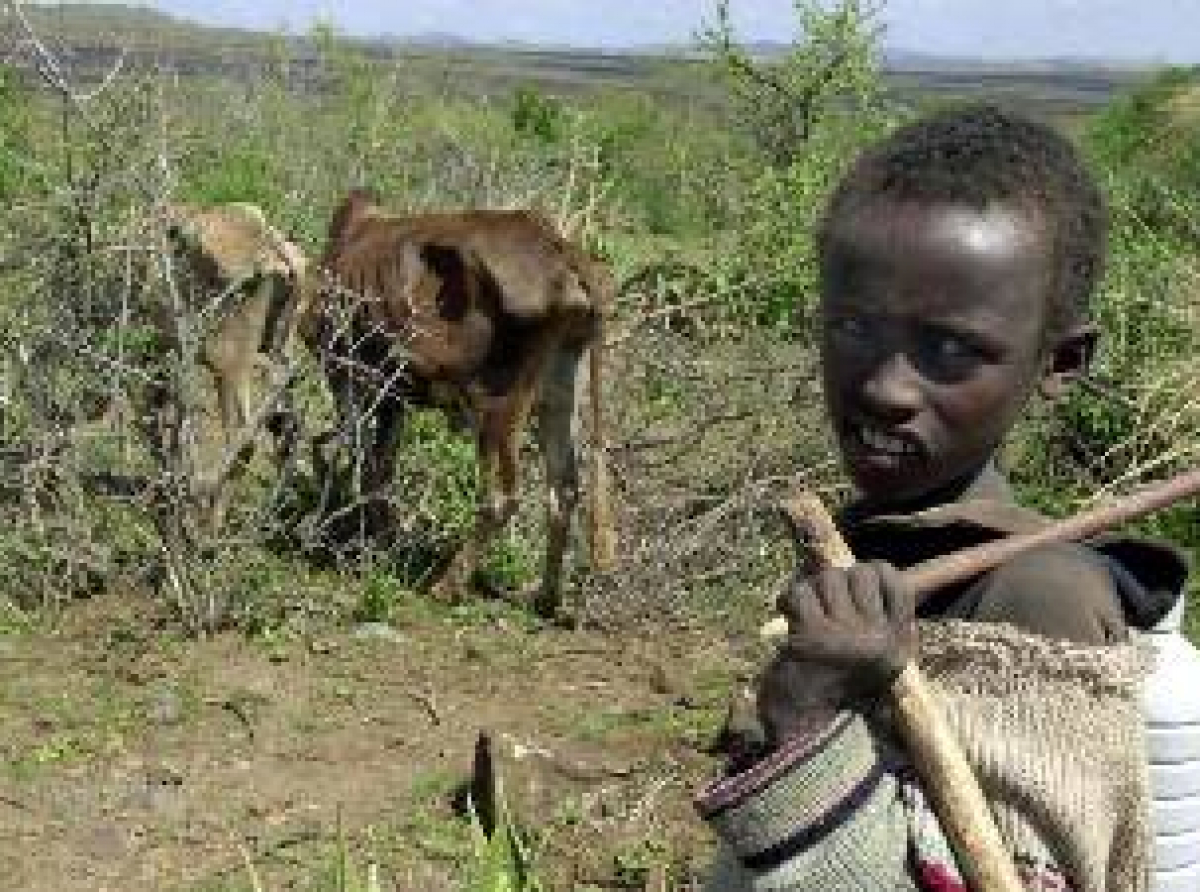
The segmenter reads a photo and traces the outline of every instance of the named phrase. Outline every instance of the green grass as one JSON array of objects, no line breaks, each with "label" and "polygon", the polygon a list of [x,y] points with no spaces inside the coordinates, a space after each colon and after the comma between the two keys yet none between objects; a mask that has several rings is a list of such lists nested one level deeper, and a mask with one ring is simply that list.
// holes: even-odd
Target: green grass
[{"label": "green grass", "polygon": [[[120,78],[64,130],[58,103],[3,81],[2,228],[38,249],[39,266],[0,278],[0,371],[21,367],[30,351],[55,357],[4,415],[0,446],[38,450],[60,435],[61,418],[112,378],[77,349],[61,347],[65,332],[82,333],[104,355],[141,345],[149,306],[135,301],[126,341],[113,337],[127,273],[120,247],[145,235],[127,227],[159,197],[255,201],[314,254],[320,248],[330,211],[350,183],[372,184],[398,210],[539,201],[552,210],[588,211],[589,241],[626,277],[645,264],[679,262],[656,280],[620,295],[616,332],[640,320],[653,299],[706,303],[687,312],[697,331],[681,335],[642,325],[615,351],[614,474],[632,544],[647,547],[619,575],[648,605],[666,604],[672,585],[685,589],[668,619],[701,617],[716,634],[753,627],[760,594],[789,561],[767,540],[779,531],[746,512],[705,529],[703,516],[757,481],[804,469],[832,488],[827,442],[811,408],[768,402],[799,381],[762,368],[803,361],[810,332],[794,324],[793,305],[810,306],[814,290],[813,227],[828,190],[854,151],[887,124],[882,118],[838,120],[786,166],[773,165],[729,121],[729,98],[697,63],[622,60],[601,76],[586,71],[599,60],[556,54],[422,52],[385,61],[327,31],[298,48],[274,38],[195,29],[148,13],[107,12],[84,5],[62,12],[29,8],[41,28],[84,39],[109,27],[141,41],[229,50],[266,59],[260,79],[234,83],[216,70],[198,78]],[[254,519],[274,479],[261,463],[238,491],[237,522],[227,542],[203,543],[185,558],[201,590],[218,601],[219,615],[189,622],[176,611],[168,628],[114,627],[97,646],[112,658],[189,647],[185,634],[233,626],[269,662],[297,661],[319,651],[322,631],[367,622],[452,631],[461,657],[507,673],[536,665],[538,620],[506,604],[475,601],[451,608],[422,594],[431,569],[473,525],[477,484],[474,447],[437,413],[418,411],[405,429],[395,492],[406,540],[318,570],[285,536],[267,536]],[[1197,354],[1195,319],[1180,313],[1179,263],[1198,253],[1181,234],[1180,223],[1200,213],[1152,214],[1165,195],[1186,209],[1199,188],[1192,154],[1164,155],[1141,148],[1149,126],[1166,126],[1150,103],[1175,76],[1079,126],[1114,198],[1112,257],[1098,312],[1109,337],[1103,372],[1129,393]],[[4,480],[0,563],[13,571],[0,584],[0,642],[46,627],[88,587],[56,557],[68,545],[101,556],[101,583],[116,591],[130,579],[151,598],[162,544],[141,503],[103,498],[74,485],[73,471],[119,470],[127,458],[114,441],[69,450],[33,494]],[[322,840],[303,850],[304,888],[333,892],[369,889],[370,864],[435,863],[480,892],[538,890],[540,828],[505,828],[490,841],[445,806],[457,775],[431,771],[402,795],[387,825]],[[1027,435],[1015,471],[1023,497],[1061,513],[1147,456],[1133,439],[1180,407],[1152,404],[1140,415],[1082,396]],[[6,753],[5,771],[18,780],[85,763],[127,746],[151,701],[95,679],[75,680],[60,693],[34,691],[18,676],[0,689],[0,704],[25,710],[45,724]],[[717,730],[731,673],[713,670],[691,681],[692,704],[637,709],[546,704],[543,728],[601,748],[635,740],[698,746]],[[491,551],[486,570],[496,584],[517,589],[537,580],[542,544],[536,470],[528,477],[522,514]],[[635,886],[676,858],[671,841],[649,833],[605,853],[616,881]],[[363,707],[368,697],[353,674],[330,669],[319,694],[333,714]],[[1200,525],[1182,508],[1146,526],[1200,554]],[[208,889],[266,889],[264,854],[247,851],[236,872]],[[330,413],[322,389],[309,368],[299,395],[307,424],[317,429]],[[1061,448],[1065,435],[1087,438],[1110,461],[1102,467],[1074,464]],[[685,529],[708,536],[673,565],[651,546]],[[726,404],[758,414],[749,424],[687,435]],[[726,576],[706,575],[716,547],[755,552]],[[1149,451],[1200,443],[1200,419],[1195,414]],[[197,678],[178,684],[184,727],[195,718]],[[623,448],[662,431],[680,437],[668,450]],[[326,729],[337,715],[293,716],[300,734]],[[1200,585],[1196,582],[1187,629],[1200,642]],[[578,807],[567,803],[546,826],[582,821]],[[143,448],[131,461],[140,472],[157,470]],[[320,83],[300,90],[299,69]],[[431,659],[415,641],[404,654]],[[762,445],[788,439],[775,454]]]}]

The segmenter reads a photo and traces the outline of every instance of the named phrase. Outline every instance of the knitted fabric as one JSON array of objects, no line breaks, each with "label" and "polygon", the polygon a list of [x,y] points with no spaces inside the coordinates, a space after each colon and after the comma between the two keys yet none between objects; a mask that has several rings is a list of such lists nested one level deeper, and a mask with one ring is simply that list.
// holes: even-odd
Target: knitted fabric
[{"label": "knitted fabric", "polygon": [[908,827],[912,862],[911,869],[918,881],[918,886],[926,892],[968,892],[954,853],[920,784],[914,773],[910,771],[902,773],[900,788],[908,819]]},{"label": "knitted fabric", "polygon": [[[1034,636],[1003,625],[944,621],[921,624],[921,664],[985,791],[1000,830],[1029,890],[1073,889],[1082,892],[1144,892],[1147,886],[1149,851],[1146,766],[1138,695],[1147,660],[1137,646],[1085,647]],[[881,710],[869,720],[849,712],[818,736],[792,741],[748,772],[713,784],[696,803],[726,845],[706,888],[715,892],[742,890],[962,889],[958,868]]]},{"label": "knitted fabric", "polygon": [[945,621],[921,624],[921,663],[984,791],[1002,835],[1022,863],[1036,870],[1047,867],[1065,875],[1072,888],[1087,892],[1138,892],[1147,888],[1149,860],[1148,781],[1139,687],[1149,665],[1149,655],[1138,646],[1087,647],[1027,634],[1005,625]]},{"label": "knitted fabric", "polygon": [[716,828],[727,848],[714,867],[706,888],[718,892],[810,889],[815,890],[913,890],[917,887],[907,880],[907,827],[895,777],[884,769],[874,736],[860,716],[845,713],[822,734],[811,738],[794,738],[754,768],[713,785],[696,804],[702,815]]}]

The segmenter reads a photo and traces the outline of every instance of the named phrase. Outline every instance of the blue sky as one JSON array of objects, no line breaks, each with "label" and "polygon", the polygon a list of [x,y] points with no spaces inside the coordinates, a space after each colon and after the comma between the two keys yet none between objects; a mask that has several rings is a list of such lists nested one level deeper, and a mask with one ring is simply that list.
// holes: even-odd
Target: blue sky
[{"label": "blue sky", "polygon": [[[209,22],[303,31],[315,18],[330,21],[351,34],[408,34],[437,31],[483,40],[519,40],[593,46],[608,46],[687,40],[712,9],[712,0],[391,0],[260,0],[253,4],[231,0],[142,0],[157,8]],[[1200,62],[1200,0],[890,0],[885,7],[889,46],[943,54],[1015,58],[1066,56]],[[793,33],[792,0],[730,0],[740,33],[747,38],[788,39]]]}]

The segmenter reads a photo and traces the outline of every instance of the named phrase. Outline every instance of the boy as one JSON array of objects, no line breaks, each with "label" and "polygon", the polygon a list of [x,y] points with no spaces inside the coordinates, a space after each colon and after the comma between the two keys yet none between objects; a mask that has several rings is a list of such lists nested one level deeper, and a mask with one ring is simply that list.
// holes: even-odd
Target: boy
[{"label": "boy", "polygon": [[858,160],[831,199],[819,236],[821,347],[826,405],[857,498],[840,522],[860,565],[795,580],[778,605],[790,626],[789,638],[758,684],[762,746],[701,795],[697,806],[726,844],[709,884],[711,889],[963,889],[957,866],[887,720],[885,692],[921,638],[919,657],[974,767],[1028,889],[1144,890],[1148,864],[1145,759],[1137,691],[1143,665],[1128,630],[1154,624],[1180,596],[1186,570],[1173,551],[1133,539],[1037,549],[969,582],[936,593],[919,610],[895,568],[1046,522],[1016,504],[992,460],[1003,439],[1035,392],[1053,398],[1087,367],[1097,339],[1086,310],[1103,265],[1106,214],[1098,189],[1067,140],[1041,125],[983,106],[951,111],[901,129]]}]

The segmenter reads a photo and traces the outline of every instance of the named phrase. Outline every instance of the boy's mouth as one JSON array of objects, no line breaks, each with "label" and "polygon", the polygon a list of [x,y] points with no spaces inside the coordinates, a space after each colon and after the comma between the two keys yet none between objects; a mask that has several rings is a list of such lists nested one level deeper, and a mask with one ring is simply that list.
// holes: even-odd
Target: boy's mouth
[{"label": "boy's mouth", "polygon": [[853,438],[858,445],[868,451],[895,457],[917,456],[920,452],[919,444],[909,437],[900,436],[861,424],[853,424],[850,429]]}]

